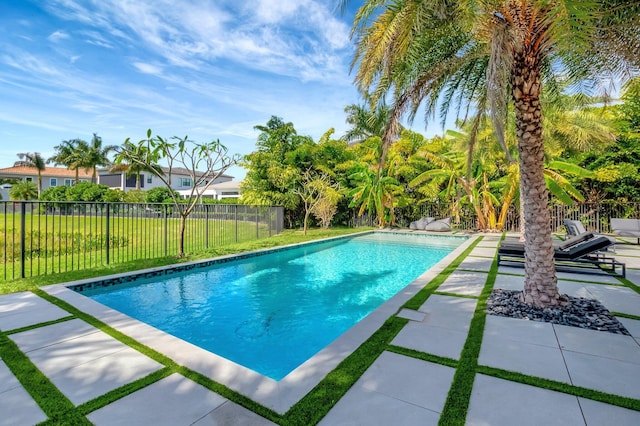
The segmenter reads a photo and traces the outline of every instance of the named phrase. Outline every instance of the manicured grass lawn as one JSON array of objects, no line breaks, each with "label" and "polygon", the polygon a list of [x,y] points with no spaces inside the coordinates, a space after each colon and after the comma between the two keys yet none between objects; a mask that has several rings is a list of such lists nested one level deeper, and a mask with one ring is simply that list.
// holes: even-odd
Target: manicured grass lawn
[{"label": "manicured grass lawn", "polygon": [[[25,217],[25,276],[30,277],[77,270],[101,268],[107,265],[127,263],[138,260],[171,256],[178,253],[179,219],[159,217],[155,215],[126,217],[113,214],[108,221],[104,216],[80,215],[48,215],[27,213]],[[218,215],[208,218],[190,217],[186,224],[184,245],[186,253],[195,253],[212,248],[269,237],[273,233],[265,223],[256,224],[255,217],[244,215],[237,220]],[[21,276],[20,254],[21,226],[19,215],[0,214],[0,280],[13,280]]]}]

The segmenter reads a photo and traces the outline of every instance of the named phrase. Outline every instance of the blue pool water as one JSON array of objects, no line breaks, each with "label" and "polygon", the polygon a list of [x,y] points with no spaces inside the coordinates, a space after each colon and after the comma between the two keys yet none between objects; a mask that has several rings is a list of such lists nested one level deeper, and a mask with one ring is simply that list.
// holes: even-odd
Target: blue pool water
[{"label": "blue pool water", "polygon": [[82,291],[85,295],[114,309],[276,380],[281,379],[386,301],[461,244],[466,238],[374,233],[355,237],[308,245],[153,278],[138,279],[130,283]]}]

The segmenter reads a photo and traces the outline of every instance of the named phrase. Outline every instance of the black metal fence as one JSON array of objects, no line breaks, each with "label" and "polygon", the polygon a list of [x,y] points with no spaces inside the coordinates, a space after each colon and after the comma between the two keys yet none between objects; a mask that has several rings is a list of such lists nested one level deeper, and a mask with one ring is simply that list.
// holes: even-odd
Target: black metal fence
[{"label": "black metal fence", "polygon": [[[6,280],[84,269],[105,265],[174,255],[178,254],[180,215],[174,206],[165,204],[137,203],[49,202],[28,201],[24,202],[0,202],[0,259],[1,277]],[[185,253],[204,250],[208,248],[269,237],[282,232],[284,212],[282,207],[220,204],[199,204],[188,217],[185,225],[184,244]]]},{"label": "black metal fence", "polygon": [[[613,202],[602,202],[600,203],[577,203],[571,206],[563,205],[550,205],[551,221],[551,232],[565,232],[563,222],[565,218],[581,221],[587,230],[600,233],[611,233],[610,218],[640,218],[640,202],[617,203]],[[417,220],[422,217],[451,218],[452,229],[459,230],[477,230],[477,219],[472,208],[453,209],[451,205],[440,203],[426,203],[417,208],[395,210],[396,226],[403,228],[409,226],[410,222]],[[520,229],[520,220],[519,211],[516,206],[512,206],[507,215],[505,222],[504,230],[517,233]],[[365,215],[361,217],[353,216],[350,225],[355,227],[362,226],[376,226],[374,217]]]}]

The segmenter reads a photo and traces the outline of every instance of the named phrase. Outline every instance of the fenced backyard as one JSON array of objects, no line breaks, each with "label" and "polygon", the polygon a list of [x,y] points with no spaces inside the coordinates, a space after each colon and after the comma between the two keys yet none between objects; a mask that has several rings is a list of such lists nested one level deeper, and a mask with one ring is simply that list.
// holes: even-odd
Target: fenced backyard
[{"label": "fenced backyard", "polygon": [[[172,205],[143,203],[29,202],[0,202],[0,276],[4,281],[22,278],[85,269],[106,265],[176,255],[178,251],[180,215]],[[184,244],[185,253],[200,251],[213,247],[265,238],[280,233],[283,228],[283,207],[218,204],[202,204],[197,206],[186,221]]]}]

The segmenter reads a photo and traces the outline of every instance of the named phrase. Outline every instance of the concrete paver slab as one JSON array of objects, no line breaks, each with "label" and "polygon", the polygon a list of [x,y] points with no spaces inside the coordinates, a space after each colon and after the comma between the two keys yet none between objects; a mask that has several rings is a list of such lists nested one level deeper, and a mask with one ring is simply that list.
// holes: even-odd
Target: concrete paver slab
[{"label": "concrete paver slab", "polygon": [[32,351],[27,354],[34,364],[46,375],[50,376],[85,363],[93,361],[99,358],[122,350],[129,347],[104,333],[100,332],[86,335],[73,339],[64,341]]},{"label": "concrete paver slab", "polygon": [[[357,382],[358,386],[369,391],[373,391],[425,408],[438,412],[442,410],[455,372],[453,368],[384,351]],[[420,377],[424,380],[412,380],[413,377]]]},{"label": "concrete paver slab", "polygon": [[565,294],[572,297],[582,297],[588,299],[595,299],[595,297],[585,288],[583,283],[579,282],[568,281],[562,280],[558,280],[558,289],[561,294]]},{"label": "concrete paver slab", "polygon": [[426,314],[421,312],[409,309],[403,308],[396,316],[412,321],[421,322],[425,320],[426,318]]},{"label": "concrete paver slab", "polygon": [[482,343],[478,364],[521,373],[528,375],[569,383],[570,379],[560,349],[537,345],[528,344],[507,340],[500,341],[500,339],[494,338],[487,338],[487,341]]},{"label": "concrete paver slab", "polygon": [[18,293],[0,296],[0,329],[4,331],[12,330],[66,317],[72,314],[29,292]]},{"label": "concrete paver slab", "polygon": [[0,316],[2,316],[19,312],[24,312],[30,310],[36,310],[47,305],[51,305],[48,301],[30,292],[19,292],[17,293],[13,293],[0,296]]},{"label": "concrete paver slab", "polygon": [[392,425],[415,426],[434,426],[438,425],[440,414],[430,410],[374,392],[352,387],[329,412],[318,425],[321,426],[385,426]]},{"label": "concrete paver slab", "polygon": [[427,317],[425,323],[432,326],[436,326],[463,331],[468,331],[471,319],[473,316],[477,303],[476,299],[465,298],[441,295],[434,294],[428,298],[426,302],[420,307],[419,311],[427,313]]},{"label": "concrete paver slab", "polygon": [[596,401],[583,398],[578,398],[587,426],[606,426],[610,425],[623,426],[636,426],[640,424],[640,412]]},{"label": "concrete paver slab", "polygon": [[631,336],[629,336],[601,331],[591,330],[554,324],[553,326],[562,350],[577,352],[639,364],[640,364],[640,347]]},{"label": "concrete paver slab", "polygon": [[640,320],[636,320],[622,317],[616,317],[625,327],[633,337],[638,338],[640,338]]},{"label": "concrete paver slab", "polygon": [[455,271],[438,287],[437,291],[444,292],[465,295],[478,296],[480,295],[487,279],[487,275],[479,272],[473,272]]},{"label": "concrete paver slab", "polygon": [[588,291],[608,309],[615,312],[620,312],[628,314],[640,316],[640,295],[627,287],[606,285],[586,284],[585,286]]},{"label": "concrete paver slab", "polygon": [[558,348],[558,342],[552,324],[550,323],[511,318],[492,315],[487,315],[485,323],[484,339],[497,339],[499,345],[503,339],[518,342],[546,346],[554,348]]},{"label": "concrete paver slab", "polygon": [[0,395],[2,393],[21,386],[19,382],[5,363],[0,359]]},{"label": "concrete paver slab", "polygon": [[18,387],[0,394],[0,426],[31,425],[37,424],[46,420],[47,416],[31,397],[24,388]]},{"label": "concrete paver slab", "polygon": [[467,331],[461,331],[453,329],[431,326],[425,323],[408,323],[392,341],[391,344],[402,347],[457,360],[459,357],[467,337]]},{"label": "concrete paver slab", "polygon": [[91,413],[87,416],[90,421],[99,426],[119,424],[169,426],[190,425],[206,416],[227,400],[196,383],[178,374],[174,374],[161,380]]},{"label": "concrete paver slab", "polygon": [[479,257],[484,257],[493,259],[496,253],[496,248],[494,247],[481,247],[477,246],[471,251],[470,256]]},{"label": "concrete paver slab", "polygon": [[490,269],[493,262],[493,258],[468,256],[459,264],[458,269],[470,270],[483,271],[488,272]]},{"label": "concrete paver slab", "polygon": [[563,351],[564,357],[573,385],[580,386],[591,389],[603,391],[617,395],[640,399],[640,369],[637,363],[633,363],[570,351]]},{"label": "concrete paver slab", "polygon": [[[386,425],[391,424],[414,425],[436,425],[455,372],[452,368],[388,352],[384,352],[319,424],[324,425]],[[421,380],[412,380],[416,377],[421,377]]]},{"label": "concrete paver slab", "polygon": [[226,401],[222,405],[215,409],[204,417],[193,424],[193,426],[265,426],[276,425],[268,420],[237,404],[230,401]]},{"label": "concrete paver slab", "polygon": [[584,426],[584,423],[577,398],[574,396],[483,375],[477,374],[475,378],[466,421],[467,425],[490,426],[508,426],[517,425],[521,426],[558,425],[577,425]]},{"label": "concrete paver slab", "polygon": [[614,276],[603,273],[579,273],[559,271],[556,274],[559,280],[568,280],[584,282],[593,282],[605,284],[609,284],[620,285],[620,281]]},{"label": "concrete paver slab", "polygon": [[521,291],[524,287],[524,276],[509,275],[501,274],[497,274],[494,284],[494,289],[499,289]]},{"label": "concrete paver slab", "polygon": [[162,365],[133,349],[128,347],[119,351],[63,371],[50,377],[50,379],[61,392],[65,394],[73,404],[79,405],[126,384],[134,381],[162,368]]},{"label": "concrete paver slab", "polygon": [[76,338],[82,336],[94,333],[98,333],[100,330],[79,319],[74,319],[66,321],[48,326],[30,330],[12,335],[11,338],[20,348],[25,353],[58,343]]}]

